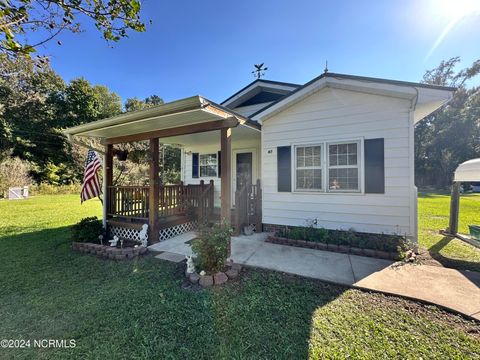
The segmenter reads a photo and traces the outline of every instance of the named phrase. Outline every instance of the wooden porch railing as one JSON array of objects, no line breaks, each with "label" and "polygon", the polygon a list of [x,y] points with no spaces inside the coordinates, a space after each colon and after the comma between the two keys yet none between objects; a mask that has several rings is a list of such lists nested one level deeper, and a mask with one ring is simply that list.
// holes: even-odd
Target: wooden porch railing
[{"label": "wooden porch railing", "polygon": [[[161,186],[159,190],[159,217],[178,215],[185,215],[191,207],[198,218],[203,219],[208,216],[213,212],[214,187],[213,180],[208,184],[204,184],[203,180],[199,185],[169,185]],[[133,219],[144,219],[148,218],[149,197],[149,186],[109,186],[107,197],[107,215],[125,217]]]},{"label": "wooden porch railing", "polygon": [[262,202],[261,184],[258,178],[256,184],[247,184],[235,193],[235,201],[234,224],[236,234],[240,234],[244,226],[251,224],[255,224],[255,228],[257,232],[262,231],[262,211],[261,200]]}]

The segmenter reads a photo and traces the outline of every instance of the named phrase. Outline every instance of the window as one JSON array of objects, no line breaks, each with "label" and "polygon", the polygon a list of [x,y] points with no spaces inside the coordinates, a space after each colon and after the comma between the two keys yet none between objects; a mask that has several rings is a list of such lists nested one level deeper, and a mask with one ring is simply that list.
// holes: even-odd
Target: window
[{"label": "window", "polygon": [[359,142],[343,142],[341,143],[328,143],[328,191],[360,191],[359,170]]},{"label": "window", "polygon": [[313,146],[296,146],[296,166],[296,190],[322,190],[322,145],[315,145]]},{"label": "window", "polygon": [[217,175],[217,154],[200,154],[199,157],[199,161],[200,177],[216,177]]}]

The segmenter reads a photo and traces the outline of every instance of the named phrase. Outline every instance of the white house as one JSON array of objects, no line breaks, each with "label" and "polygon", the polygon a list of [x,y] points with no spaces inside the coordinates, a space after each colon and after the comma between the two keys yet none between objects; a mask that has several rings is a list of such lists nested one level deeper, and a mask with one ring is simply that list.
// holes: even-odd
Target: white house
[{"label": "white house", "polygon": [[[235,209],[232,219],[239,219],[239,213],[246,212],[242,223],[256,221],[257,231],[261,222],[266,230],[281,226],[303,226],[308,221],[329,229],[353,229],[360,232],[396,234],[406,235],[413,239],[417,238],[417,194],[414,182],[414,127],[416,123],[446,103],[453,96],[454,88],[391,80],[331,73],[327,72],[303,85],[258,79],[219,104],[198,96],[162,105],[152,109],[136,112],[67,129],[68,136],[101,137],[106,145],[106,165],[111,164],[112,145],[126,141],[150,139],[153,157],[157,142],[176,144],[182,147],[181,176],[183,187],[200,187],[210,200],[203,207],[222,207],[221,217],[230,218],[230,209]],[[155,166],[153,162],[149,193],[149,211],[130,218],[147,218],[154,229],[153,236],[174,228],[178,230],[183,220],[158,224],[158,219],[172,214],[165,210],[177,206],[163,187],[155,188]],[[115,226],[121,226],[129,216],[122,207],[117,190],[106,191],[117,208],[105,204],[105,214]],[[243,193],[247,199],[246,205],[235,204]],[[107,166],[106,179],[109,187],[113,189],[109,175]],[[160,200],[154,198],[160,192]]]}]

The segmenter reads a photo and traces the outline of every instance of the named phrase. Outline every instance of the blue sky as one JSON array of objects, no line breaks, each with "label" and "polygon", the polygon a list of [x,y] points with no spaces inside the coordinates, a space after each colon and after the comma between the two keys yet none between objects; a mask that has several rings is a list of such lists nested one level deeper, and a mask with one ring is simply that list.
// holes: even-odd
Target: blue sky
[{"label": "blue sky", "polygon": [[325,1],[212,1],[163,1],[148,0],[143,3],[142,16],[145,21],[152,20],[145,33],[130,33],[130,37],[109,46],[92,26],[84,22],[84,32],[80,34],[61,34],[62,46],[52,42],[38,52],[50,55],[53,67],[66,81],[82,76],[93,83],[106,85],[124,99],[135,96],[142,98],[155,93],[168,101],[197,94],[219,102],[253,80],[252,72],[254,63],[265,62],[269,69],[264,78],[288,82],[303,83],[322,73],[327,59],[331,72],[414,81],[419,81],[426,70],[437,66],[440,61],[455,56],[462,56],[462,68],[480,57],[480,10],[473,14],[471,0]]}]

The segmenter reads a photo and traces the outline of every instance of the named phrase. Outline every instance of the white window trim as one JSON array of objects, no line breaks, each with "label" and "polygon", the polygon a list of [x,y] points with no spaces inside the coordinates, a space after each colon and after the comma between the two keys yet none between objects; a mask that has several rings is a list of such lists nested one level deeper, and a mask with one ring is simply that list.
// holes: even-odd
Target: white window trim
[{"label": "white window trim", "polygon": [[[293,153],[294,161],[294,188],[296,192],[324,192],[325,186],[325,158],[324,153],[325,147],[323,142],[319,143],[311,144],[298,144],[294,146],[294,155]],[[321,175],[322,179],[321,184],[321,189],[311,189],[297,188],[297,148],[312,147],[314,146],[320,146],[320,162],[321,160],[320,166],[306,167],[300,169],[314,169],[319,168],[321,171]]]},{"label": "white window trim", "polygon": [[[364,190],[363,178],[364,176],[364,145],[363,147],[364,139],[362,136],[361,138],[351,138],[335,140],[326,140],[314,142],[302,142],[290,143],[293,149],[292,160],[292,168],[293,170],[291,174],[293,185],[293,192],[298,193],[310,194],[315,193],[320,194],[331,195],[340,194],[357,196],[358,195],[365,195]],[[328,144],[354,143],[355,141],[359,147],[357,153],[358,174],[359,180],[358,178],[359,190],[329,190],[328,158]],[[321,146],[322,156],[322,189],[297,189],[296,184],[297,171],[296,164],[296,149],[297,147],[314,146]]]},{"label": "white window trim", "polygon": [[[219,165],[218,156],[218,152],[212,153],[214,152],[206,152],[204,153],[199,153],[198,164],[198,172],[199,178],[214,178],[218,177],[218,163]],[[202,176],[201,173],[201,167],[202,167],[200,159],[202,155],[214,155],[216,160],[215,169],[216,174],[214,175],[206,176]],[[208,165],[203,165],[204,167]]]},{"label": "white window trim", "polygon": [[[362,187],[361,180],[363,172],[361,154],[362,156],[362,142],[359,140],[347,140],[343,141],[330,141],[326,142],[326,164],[325,162],[326,170],[326,181],[327,185],[325,189],[327,192],[334,193],[358,193],[362,192]],[[347,165],[340,165],[330,166],[329,157],[329,145],[351,144],[356,142],[357,146],[357,166]],[[357,181],[358,185],[358,189],[330,189],[329,180],[329,175],[330,169],[348,169],[351,168],[358,168],[358,177]]]}]

